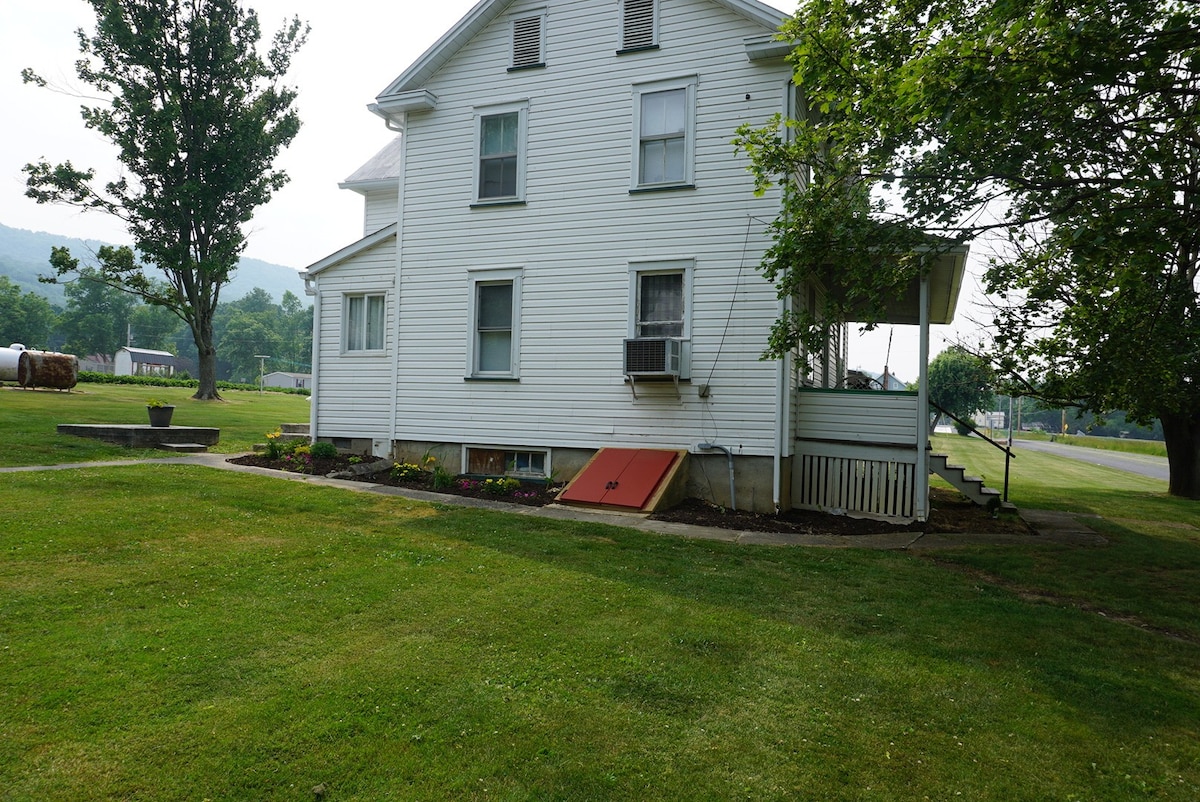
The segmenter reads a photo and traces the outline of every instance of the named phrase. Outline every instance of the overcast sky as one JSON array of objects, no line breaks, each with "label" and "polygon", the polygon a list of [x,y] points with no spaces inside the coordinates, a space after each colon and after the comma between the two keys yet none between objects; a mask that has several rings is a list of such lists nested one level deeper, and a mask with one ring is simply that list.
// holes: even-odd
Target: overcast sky
[{"label": "overcast sky", "polygon": [[[312,24],[308,42],[296,57],[287,81],[299,88],[298,107],[303,124],[300,133],[278,161],[292,181],[255,214],[245,255],[300,269],[356,240],[362,233],[362,198],[336,186],[392,138],[383,121],[365,109],[370,101],[474,5],[473,0],[379,2],[375,0],[245,0],[245,5],[258,11],[266,39],[294,14]],[[95,16],[84,0],[0,1],[0,107],[5,110],[0,157],[0,223],[12,227],[119,243],[129,240],[117,221],[100,214],[38,204],[24,197],[23,164],[43,158],[53,163],[69,160],[77,167],[95,167],[102,179],[114,175],[114,150],[98,135],[84,128],[79,115],[80,100],[21,83],[20,71],[28,66],[54,83],[80,88],[72,67],[78,55],[76,28],[94,29]],[[887,357],[889,326],[875,334],[851,339],[851,365],[880,372]],[[915,327],[895,327],[890,360],[892,371],[908,381],[916,377],[917,336]],[[960,318],[971,313],[971,285],[960,300]],[[789,11],[795,6],[792,0],[770,0],[770,5]],[[943,348],[942,336],[935,329],[933,354]],[[964,322],[954,328],[972,329]]]}]

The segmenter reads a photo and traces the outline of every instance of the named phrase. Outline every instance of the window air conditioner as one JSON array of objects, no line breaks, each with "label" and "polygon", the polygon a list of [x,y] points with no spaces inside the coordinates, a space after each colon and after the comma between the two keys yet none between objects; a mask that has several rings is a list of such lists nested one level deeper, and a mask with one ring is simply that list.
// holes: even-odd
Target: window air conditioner
[{"label": "window air conditioner", "polygon": [[681,341],[673,338],[637,338],[624,340],[624,373],[631,377],[665,377],[678,378],[680,374],[681,354]]}]

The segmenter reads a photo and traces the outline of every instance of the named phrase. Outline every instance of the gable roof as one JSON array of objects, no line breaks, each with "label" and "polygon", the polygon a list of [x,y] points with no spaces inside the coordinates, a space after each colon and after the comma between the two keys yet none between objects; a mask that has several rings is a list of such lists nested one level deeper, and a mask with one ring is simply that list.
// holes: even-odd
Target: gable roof
[{"label": "gable roof", "polygon": [[[392,114],[420,108],[434,108],[437,98],[423,88],[426,82],[452,58],[465,45],[505,11],[513,0],[481,0],[474,7],[378,95],[375,103],[368,106],[371,111],[389,121]],[[773,33],[789,15],[756,0],[707,0],[763,27],[766,33]]]},{"label": "gable roof", "polygon": [[152,364],[171,364],[176,356],[168,352],[164,351],[138,348],[125,346],[118,349],[118,352],[123,351],[127,352],[136,361]]},{"label": "gable roof", "polygon": [[401,176],[402,149],[401,138],[397,136],[351,175],[339,184],[339,188],[362,192],[373,189],[392,188],[396,187]]},{"label": "gable roof", "polygon": [[392,223],[387,226],[371,234],[308,266],[301,274],[306,281],[316,274],[343,262],[391,237],[395,237],[398,229],[398,223]]}]

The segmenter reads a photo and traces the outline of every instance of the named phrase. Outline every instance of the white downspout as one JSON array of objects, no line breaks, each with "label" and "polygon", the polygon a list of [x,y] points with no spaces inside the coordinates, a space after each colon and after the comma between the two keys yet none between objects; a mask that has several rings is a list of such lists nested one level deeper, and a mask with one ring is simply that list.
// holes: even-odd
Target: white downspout
[{"label": "white downspout", "polygon": [[320,333],[322,325],[321,294],[316,285],[316,279],[306,274],[304,278],[305,288],[305,293],[314,299],[312,352],[311,353],[311,365],[312,385],[309,396],[310,402],[310,441],[315,443],[318,433],[317,427],[318,417],[318,401],[320,350]]},{"label": "white downspout", "polygon": [[388,129],[396,130],[401,136],[400,175],[398,179],[397,208],[396,214],[397,226],[395,241],[395,265],[393,279],[393,297],[395,305],[394,324],[390,333],[394,342],[391,383],[391,399],[388,448],[390,457],[394,452],[397,435],[397,418],[398,412],[400,343],[399,330],[401,310],[401,283],[403,236],[403,218],[407,147],[407,138],[404,132],[407,124],[407,112],[404,112],[398,125],[394,125],[389,117]]},{"label": "white downspout", "polygon": [[929,509],[929,455],[930,417],[928,413],[929,405],[928,378],[930,327],[929,292],[929,280],[927,274],[921,276],[919,288],[919,377],[917,403],[917,428],[916,485],[915,514],[918,521],[927,521]]},{"label": "white downspout", "polygon": [[[773,451],[773,473],[772,482],[773,506],[777,515],[781,511],[782,485],[782,462],[787,450],[787,438],[791,435],[787,417],[789,408],[787,400],[790,371],[790,353],[777,361],[776,377],[775,424]],[[779,299],[777,320],[790,310],[790,299]]]}]

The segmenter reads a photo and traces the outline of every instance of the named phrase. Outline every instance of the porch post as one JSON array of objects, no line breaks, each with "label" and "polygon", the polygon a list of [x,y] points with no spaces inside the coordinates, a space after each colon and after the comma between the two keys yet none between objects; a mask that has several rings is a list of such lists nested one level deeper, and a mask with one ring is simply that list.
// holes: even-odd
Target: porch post
[{"label": "porch post", "polygon": [[929,407],[928,376],[930,324],[929,293],[929,278],[927,274],[923,274],[920,279],[919,292],[919,378],[917,400],[917,425],[916,484],[915,515],[918,521],[926,521],[929,513],[929,426],[930,422]]}]

